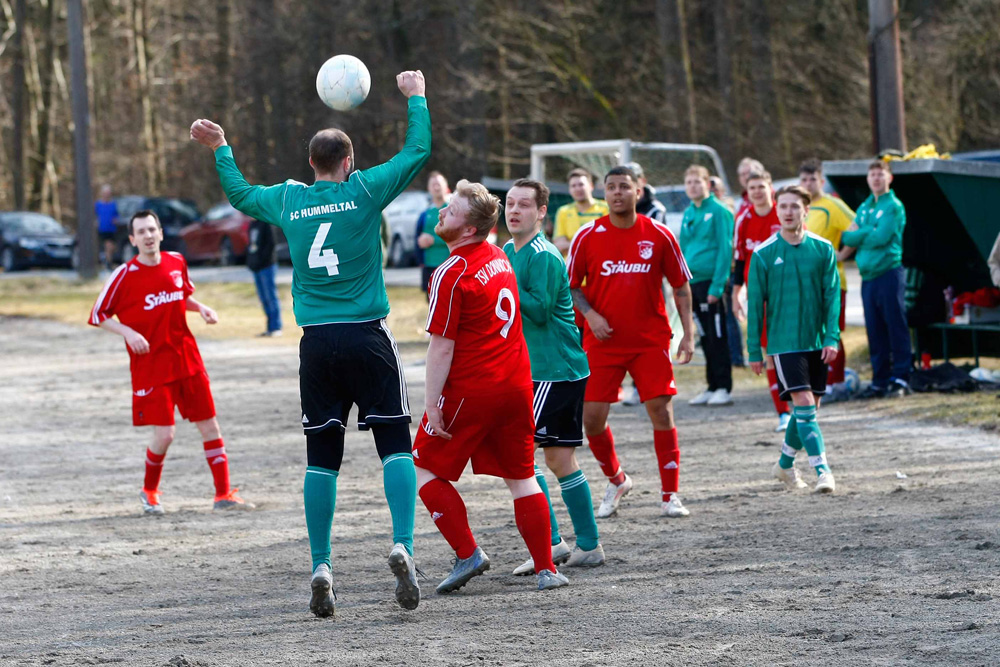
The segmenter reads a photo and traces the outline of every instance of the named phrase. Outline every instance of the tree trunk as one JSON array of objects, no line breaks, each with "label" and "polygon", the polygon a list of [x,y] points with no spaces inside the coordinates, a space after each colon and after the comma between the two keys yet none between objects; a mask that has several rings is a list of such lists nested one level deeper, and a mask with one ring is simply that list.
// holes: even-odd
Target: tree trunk
[{"label": "tree trunk", "polygon": [[26,26],[26,0],[15,0],[15,15],[16,30],[13,41],[13,156],[12,174],[14,198],[14,208],[19,209],[25,208],[24,175],[24,131],[25,109],[24,34]]},{"label": "tree trunk", "polygon": [[683,138],[694,142],[697,132],[693,75],[691,60],[687,40],[684,0],[656,0],[656,14],[658,29],[663,55],[663,65],[665,98],[672,101],[671,108],[674,117],[669,126],[680,133]]},{"label": "tree trunk", "polygon": [[44,184],[46,177],[46,165],[50,158],[51,112],[53,87],[55,82],[54,72],[55,60],[54,11],[55,0],[48,0],[43,10],[39,31],[44,39],[42,51],[38,59],[38,91],[40,95],[38,102],[38,129],[36,149],[31,157],[30,177],[31,187],[28,199],[28,207],[33,210],[42,210],[46,203],[43,197]]},{"label": "tree trunk", "polygon": [[151,80],[149,69],[149,52],[147,26],[147,0],[132,0],[132,20],[131,24],[134,44],[141,106],[143,115],[143,133],[147,187],[148,191],[155,194],[159,191],[161,184],[158,172],[158,163],[157,154],[159,150],[157,142],[156,115],[152,99]]},{"label": "tree trunk", "polygon": [[749,0],[749,26],[751,37],[751,72],[754,90],[760,112],[756,124],[757,144],[762,145],[767,141],[775,144],[769,153],[772,159],[783,159],[788,169],[792,166],[791,150],[781,101],[776,93],[773,58],[770,35],[771,23],[765,0]]},{"label": "tree trunk", "polygon": [[217,46],[215,52],[216,81],[213,89],[214,93],[213,113],[217,122],[225,127],[227,123],[226,113],[229,101],[232,97],[230,41],[230,0],[217,0],[215,18],[217,41]]},{"label": "tree trunk", "polygon": [[720,130],[721,141],[719,149],[724,165],[735,165],[738,157],[734,139],[737,130],[733,88],[733,64],[731,48],[732,34],[727,0],[714,0],[713,14],[715,39],[715,48],[721,125]]}]

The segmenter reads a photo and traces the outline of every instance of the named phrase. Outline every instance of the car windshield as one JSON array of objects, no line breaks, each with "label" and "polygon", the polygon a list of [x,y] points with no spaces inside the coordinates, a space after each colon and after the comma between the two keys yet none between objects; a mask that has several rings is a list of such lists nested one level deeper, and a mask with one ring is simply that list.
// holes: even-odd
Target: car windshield
[{"label": "car windshield", "polygon": [[50,217],[45,215],[32,213],[25,213],[5,216],[5,226],[9,225],[13,231],[23,234],[39,235],[62,234],[69,233],[57,221]]}]

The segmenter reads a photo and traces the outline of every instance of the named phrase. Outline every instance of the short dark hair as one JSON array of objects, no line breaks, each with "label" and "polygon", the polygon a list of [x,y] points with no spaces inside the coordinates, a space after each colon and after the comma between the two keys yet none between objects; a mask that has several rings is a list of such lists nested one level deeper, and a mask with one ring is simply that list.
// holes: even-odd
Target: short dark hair
[{"label": "short dark hair", "polygon": [[634,171],[629,167],[625,165],[618,165],[609,170],[604,177],[605,183],[610,176],[624,175],[630,178],[632,182],[637,184],[638,180]]},{"label": "short dark hair", "polygon": [[799,167],[799,174],[817,174],[822,175],[823,171],[822,166],[822,161],[817,158],[813,157],[802,162]]},{"label": "short dark hair", "polygon": [[160,219],[154,211],[147,209],[136,211],[130,218],[128,225],[129,234],[134,235],[133,222],[139,218],[152,217],[155,221],[158,227],[162,230],[162,225]]},{"label": "short dark hair", "polygon": [[798,196],[802,201],[805,206],[809,206],[811,202],[811,197],[805,189],[797,185],[790,185],[780,188],[775,194],[774,200],[776,202],[781,195],[790,194]]},{"label": "short dark hair", "polygon": [[339,163],[345,158],[353,156],[353,145],[347,134],[341,130],[334,128],[318,131],[309,142],[309,156],[315,169],[320,173],[331,174],[335,172]]},{"label": "short dark hair", "polygon": [[534,190],[535,194],[535,202],[538,209],[548,205],[550,193],[549,188],[542,182],[528,178],[522,178],[517,180],[512,184],[511,189],[518,187],[528,188]]},{"label": "short dark hair", "polygon": [[881,159],[877,158],[870,162],[866,171],[866,172],[875,169],[881,169],[885,171],[890,174],[892,173],[891,167],[889,162]]},{"label": "short dark hair", "polygon": [[576,177],[586,178],[592,185],[594,181],[593,176],[588,170],[582,168],[574,168],[568,173],[567,178],[567,183]]},{"label": "short dark hair", "polygon": [[752,180],[763,180],[768,183],[772,183],[772,178],[769,172],[765,171],[751,171],[746,180],[748,184]]}]

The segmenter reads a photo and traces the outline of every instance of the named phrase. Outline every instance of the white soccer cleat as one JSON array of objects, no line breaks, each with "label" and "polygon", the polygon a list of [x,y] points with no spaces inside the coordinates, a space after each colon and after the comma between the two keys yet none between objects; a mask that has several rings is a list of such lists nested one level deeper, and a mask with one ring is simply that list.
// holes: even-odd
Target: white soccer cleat
[{"label": "white soccer cleat", "polygon": [[835,479],[831,471],[826,471],[819,475],[817,483],[814,489],[814,493],[828,493],[832,494],[836,488]]},{"label": "white soccer cleat", "polygon": [[807,484],[802,480],[797,470],[794,466],[788,469],[783,468],[776,462],[772,470],[773,476],[785,485],[788,490],[794,490],[806,488]]},{"label": "white soccer cleat", "polygon": [[677,493],[674,493],[670,501],[664,502],[662,503],[660,516],[670,518],[682,518],[690,516],[690,511],[684,507]]},{"label": "white soccer cleat", "polygon": [[584,550],[577,546],[573,549],[572,553],[564,565],[567,567],[596,567],[605,564],[605,555],[602,545],[598,544],[594,549],[588,551]]},{"label": "white soccer cleat", "polygon": [[554,572],[547,570],[542,570],[537,575],[537,589],[540,591],[549,590],[565,586],[569,584],[568,580],[565,576],[558,572]]},{"label": "white soccer cleat", "polygon": [[707,390],[705,390],[692,399],[689,400],[688,404],[693,406],[704,405],[708,404],[708,403],[713,396],[714,392]]},{"label": "white soccer cleat", "polygon": [[712,406],[724,406],[733,404],[733,400],[729,391],[723,388],[721,388],[712,393],[711,398],[707,401],[707,405]]},{"label": "white soccer cleat", "polygon": [[635,386],[626,389],[624,398],[622,400],[622,404],[626,406],[635,406],[639,405],[641,401],[639,396],[639,392]]},{"label": "white soccer cleat", "polygon": [[609,481],[604,496],[596,514],[596,518],[606,518],[611,516],[617,512],[621,499],[630,492],[633,486],[632,479],[626,474],[624,480],[619,486]]},{"label": "white soccer cleat", "polygon": [[773,430],[776,432],[785,432],[791,419],[791,413],[784,413],[779,416],[779,425]]},{"label": "white soccer cleat", "polygon": [[319,617],[324,618],[334,616],[335,612],[335,594],[332,587],[332,575],[329,565],[321,562],[315,569],[311,578],[311,590],[310,611]]},{"label": "white soccer cleat", "polygon": [[[571,555],[571,550],[568,544],[562,539],[558,544],[552,546],[552,557],[553,561],[556,565],[560,565],[570,559]],[[513,570],[513,574],[519,576],[523,576],[535,573],[534,560],[530,557],[527,561]]]}]

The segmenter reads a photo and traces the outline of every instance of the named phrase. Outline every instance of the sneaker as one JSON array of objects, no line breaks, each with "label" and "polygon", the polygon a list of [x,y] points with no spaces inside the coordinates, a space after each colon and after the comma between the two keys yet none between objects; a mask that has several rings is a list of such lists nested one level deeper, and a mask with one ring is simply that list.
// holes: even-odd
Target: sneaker
[{"label": "sneaker", "polygon": [[214,510],[222,510],[235,509],[250,510],[255,509],[255,505],[244,500],[236,494],[239,488],[232,488],[227,495],[220,496],[216,496],[214,500]]},{"label": "sneaker", "polygon": [[322,563],[316,566],[311,579],[311,590],[310,611],[318,617],[326,618],[334,615],[336,596],[332,586],[332,575],[329,564]]},{"label": "sneaker", "polygon": [[714,392],[707,390],[705,390],[692,399],[689,400],[688,404],[693,406],[702,405],[706,405],[713,396]]},{"label": "sneaker", "polygon": [[713,392],[706,405],[713,406],[724,406],[733,404],[733,400],[729,391],[723,388],[721,388]]},{"label": "sneaker", "polygon": [[885,392],[885,397],[892,398],[904,397],[913,393],[908,383],[900,380],[893,380]]},{"label": "sneaker", "polygon": [[575,546],[570,556],[565,562],[565,567],[596,567],[605,564],[605,555],[602,545],[598,544],[593,550],[582,550],[579,546]]},{"label": "sneaker", "polygon": [[553,589],[565,586],[569,584],[568,580],[565,576],[558,572],[554,572],[544,569],[537,574],[538,590],[540,591]]},{"label": "sneaker", "polygon": [[[557,544],[552,546],[552,559],[555,564],[559,565],[567,561],[571,556],[571,551],[569,546],[563,539]],[[527,561],[513,570],[513,575],[522,576],[535,573],[535,571],[533,559],[529,558]]]},{"label": "sneaker", "polygon": [[797,470],[794,466],[788,469],[783,468],[776,462],[772,470],[772,475],[784,484],[788,490],[793,490],[806,488],[807,484],[802,480]]},{"label": "sneaker", "polygon": [[779,425],[775,428],[775,432],[784,432],[787,428],[791,418],[791,413],[782,413],[779,417]]},{"label": "sneaker", "polygon": [[632,480],[626,473],[624,481],[619,486],[609,481],[604,496],[596,514],[596,518],[606,518],[611,516],[617,512],[621,499],[629,493],[633,486]]},{"label": "sneaker", "polygon": [[402,543],[396,543],[390,553],[388,560],[389,567],[396,578],[397,582],[395,593],[396,600],[404,609],[411,610],[416,609],[419,604],[420,594],[416,571],[412,558]]},{"label": "sneaker", "polygon": [[626,406],[638,406],[641,402],[638,391],[635,385],[626,389],[624,397],[622,400],[622,404]]},{"label": "sneaker", "polygon": [[682,518],[690,516],[690,511],[684,507],[677,493],[674,493],[670,501],[664,502],[662,503],[660,517],[677,518]]},{"label": "sneaker", "polygon": [[449,593],[460,589],[474,577],[482,574],[490,568],[490,560],[483,550],[477,546],[473,554],[465,559],[453,558],[453,571],[437,586],[436,591],[439,594]]},{"label": "sneaker", "polygon": [[832,472],[826,471],[819,475],[816,486],[814,488],[814,493],[828,493],[832,494],[835,490],[836,486],[835,480]]},{"label": "sneaker", "polygon": [[142,504],[144,513],[151,515],[163,515],[165,512],[159,500],[160,493],[157,491],[148,491],[143,488],[140,492],[139,497]]},{"label": "sneaker", "polygon": [[866,400],[876,398],[884,398],[888,392],[888,388],[878,387],[871,384],[863,390],[856,398]]}]

